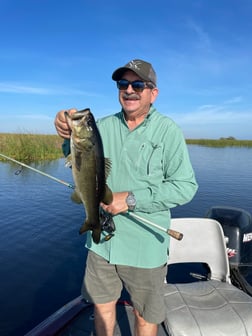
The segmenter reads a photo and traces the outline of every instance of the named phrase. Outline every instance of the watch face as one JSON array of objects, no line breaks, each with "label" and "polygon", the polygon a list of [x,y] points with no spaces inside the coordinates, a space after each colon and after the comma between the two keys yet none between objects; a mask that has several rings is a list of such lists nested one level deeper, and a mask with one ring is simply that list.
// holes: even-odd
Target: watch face
[{"label": "watch face", "polygon": [[129,193],[129,194],[126,199],[126,202],[128,206],[129,210],[133,210],[136,204],[136,200],[133,194],[134,193]]},{"label": "watch face", "polygon": [[133,196],[131,195],[129,195],[127,199],[127,203],[130,205],[133,205],[135,202],[135,200]]}]

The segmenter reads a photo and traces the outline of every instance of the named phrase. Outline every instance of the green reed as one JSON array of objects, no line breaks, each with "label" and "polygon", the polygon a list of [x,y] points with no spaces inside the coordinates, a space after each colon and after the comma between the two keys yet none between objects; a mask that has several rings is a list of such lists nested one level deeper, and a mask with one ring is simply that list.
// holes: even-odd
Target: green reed
[{"label": "green reed", "polygon": [[186,143],[192,145],[197,145],[211,147],[252,147],[252,140],[238,140],[231,137],[230,138],[226,138],[214,139],[188,139],[187,138]]},{"label": "green reed", "polygon": [[[58,159],[63,156],[61,148],[62,143],[62,139],[57,135],[30,134],[24,133],[16,134],[18,133],[0,133],[0,153],[4,154],[19,161],[29,163],[29,162]],[[227,138],[221,138],[217,140],[211,139],[187,139],[185,143],[192,145],[198,145],[210,147],[252,147],[252,140],[238,140],[231,137]],[[0,160],[4,160],[1,158],[0,156]]]},{"label": "green reed", "polygon": [[0,136],[0,153],[4,154],[19,161],[26,162],[30,162],[46,160],[51,160],[59,158],[63,156],[61,149],[62,139],[57,135],[28,134],[1,133]]}]

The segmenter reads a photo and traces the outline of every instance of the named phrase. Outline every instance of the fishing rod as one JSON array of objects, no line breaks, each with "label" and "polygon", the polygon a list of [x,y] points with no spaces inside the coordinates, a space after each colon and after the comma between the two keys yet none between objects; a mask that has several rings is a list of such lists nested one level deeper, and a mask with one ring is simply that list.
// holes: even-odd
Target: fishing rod
[{"label": "fishing rod", "polygon": [[[0,153],[0,156],[17,164],[21,166],[29,169],[39,174],[49,178],[72,189],[75,189],[75,186],[69,183],[55,177],[40,170],[34,168],[19,161]],[[166,233],[172,237],[178,240],[180,240],[183,238],[183,234],[177,231],[170,229],[166,229],[142,217],[132,212],[128,212],[128,214],[136,219],[137,219],[158,229]]]},{"label": "fishing rod", "polygon": [[0,157],[1,156],[6,159],[18,164],[19,165],[27,168],[35,172],[51,179],[68,187],[72,189],[75,189],[75,186],[69,183],[59,179],[55,177],[44,172],[34,168],[21,162],[9,157],[5,155],[0,153]]},{"label": "fishing rod", "polygon": [[180,232],[170,229],[163,228],[163,227],[152,222],[132,212],[128,212],[128,214],[136,219],[137,219],[156,228],[166,233],[172,237],[178,240],[182,240],[183,236],[184,235]]}]

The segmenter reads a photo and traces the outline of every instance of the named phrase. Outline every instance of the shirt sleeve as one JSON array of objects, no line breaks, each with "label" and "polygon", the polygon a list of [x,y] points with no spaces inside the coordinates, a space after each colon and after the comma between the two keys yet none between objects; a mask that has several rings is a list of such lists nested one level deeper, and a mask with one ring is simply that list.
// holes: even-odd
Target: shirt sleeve
[{"label": "shirt sleeve", "polygon": [[148,187],[143,189],[132,190],[136,199],[136,206],[134,211],[139,211],[149,213],[166,210],[189,202],[195,194],[198,188],[193,169],[190,160],[186,144],[181,130],[176,126],[167,138],[163,153],[163,180],[156,184],[152,184]]}]

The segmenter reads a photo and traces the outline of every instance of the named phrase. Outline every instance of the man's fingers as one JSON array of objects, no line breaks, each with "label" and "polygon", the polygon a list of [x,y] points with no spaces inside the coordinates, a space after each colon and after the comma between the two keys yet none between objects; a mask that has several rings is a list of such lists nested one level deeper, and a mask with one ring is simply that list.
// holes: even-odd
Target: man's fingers
[{"label": "man's fingers", "polygon": [[62,110],[57,113],[55,119],[54,124],[56,129],[58,133],[61,137],[69,139],[71,134],[71,130],[66,120],[65,113],[66,111],[71,115],[77,111],[77,109],[73,108],[72,108],[68,110]]}]

